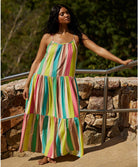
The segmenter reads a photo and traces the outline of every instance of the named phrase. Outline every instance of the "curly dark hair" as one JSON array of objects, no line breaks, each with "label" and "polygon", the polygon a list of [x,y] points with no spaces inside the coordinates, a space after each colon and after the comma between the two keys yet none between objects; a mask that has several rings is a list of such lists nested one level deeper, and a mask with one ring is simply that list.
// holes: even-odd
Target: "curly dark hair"
[{"label": "curly dark hair", "polygon": [[68,11],[70,15],[71,20],[69,24],[68,23],[68,27],[70,31],[70,32],[76,35],[78,35],[80,42],[82,42],[81,39],[82,41],[82,36],[81,29],[76,18],[71,9],[67,6],[63,4],[57,4],[55,5],[51,8],[51,9],[49,17],[47,24],[46,31],[47,33],[54,34],[58,32],[59,31],[59,27],[58,18],[59,12],[62,7],[65,7]]}]

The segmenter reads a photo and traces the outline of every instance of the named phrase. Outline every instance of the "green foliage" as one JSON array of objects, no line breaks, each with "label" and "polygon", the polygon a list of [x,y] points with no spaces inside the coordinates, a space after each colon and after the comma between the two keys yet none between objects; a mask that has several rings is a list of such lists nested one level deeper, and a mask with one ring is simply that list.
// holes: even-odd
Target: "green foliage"
[{"label": "green foliage", "polygon": [[[78,19],[80,26],[83,31],[92,41],[108,50],[113,54],[118,57],[124,60],[130,59],[136,60],[136,18],[137,20],[136,11],[137,1],[123,0],[122,1],[112,0],[113,1],[107,0],[103,1],[97,0],[84,0],[76,0],[72,1],[68,0],[52,0],[54,1],[46,0],[26,0],[28,1],[14,0],[11,1],[7,0],[3,0],[1,3],[2,24],[1,28],[2,40],[1,46],[3,51],[3,49],[15,22],[17,16],[24,2],[25,2],[23,9],[17,21],[16,20],[16,25],[9,40],[6,48],[4,52],[1,56],[2,62],[2,77],[22,72],[29,71],[32,63],[37,53],[39,45],[41,39],[43,34],[45,33],[44,29],[46,25],[51,7],[56,3],[63,3],[69,6],[73,11]],[[77,62],[77,68],[90,69],[107,69],[119,65],[118,63],[105,59],[97,55],[83,46],[84,45],[79,45],[79,52]],[[137,69],[135,66],[134,68],[121,71],[111,74],[111,76],[135,76],[137,75],[136,71]],[[85,74],[84,76],[96,76],[95,74],[89,75]],[[20,61],[19,60],[20,55],[22,55]]]}]

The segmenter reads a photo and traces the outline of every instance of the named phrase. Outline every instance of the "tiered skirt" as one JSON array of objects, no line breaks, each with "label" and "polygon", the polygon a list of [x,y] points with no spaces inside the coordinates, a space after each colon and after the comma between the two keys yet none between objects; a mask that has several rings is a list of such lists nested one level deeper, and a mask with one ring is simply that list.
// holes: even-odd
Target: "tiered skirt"
[{"label": "tiered skirt", "polygon": [[39,152],[51,158],[54,158],[68,154],[72,154],[80,157],[84,154],[83,147],[83,139],[81,123],[79,118],[80,114],[80,109],[79,107],[80,103],[76,78],[71,76],[57,76],[55,77],[42,75],[40,74],[34,73],[32,77],[30,82],[28,99],[26,99],[24,116],[22,128],[21,138],[19,150],[20,152],[24,151]]}]

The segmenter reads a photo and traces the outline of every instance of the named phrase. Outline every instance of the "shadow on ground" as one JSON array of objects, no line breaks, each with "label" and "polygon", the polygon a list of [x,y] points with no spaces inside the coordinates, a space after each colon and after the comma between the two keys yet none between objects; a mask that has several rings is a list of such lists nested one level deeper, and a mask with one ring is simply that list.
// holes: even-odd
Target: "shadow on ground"
[{"label": "shadow on ground", "polygon": [[120,143],[126,141],[126,138],[120,137],[122,136],[119,136],[115,137],[109,140],[104,142],[102,145],[94,146],[86,148],[84,148],[84,154],[86,154],[90,152],[97,151],[105,148],[110,147],[112,146]]}]

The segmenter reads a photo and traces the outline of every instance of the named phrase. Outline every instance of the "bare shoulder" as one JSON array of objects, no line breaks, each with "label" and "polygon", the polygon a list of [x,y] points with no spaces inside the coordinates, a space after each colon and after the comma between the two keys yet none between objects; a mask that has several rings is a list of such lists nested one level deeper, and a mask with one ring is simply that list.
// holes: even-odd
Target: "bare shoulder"
[{"label": "bare shoulder", "polygon": [[44,40],[47,46],[51,41],[51,34],[47,33],[46,33],[42,36],[42,40]]},{"label": "bare shoulder", "polygon": [[78,47],[79,43],[79,36],[78,35],[74,35],[75,41]]},{"label": "bare shoulder", "polygon": [[[82,33],[82,41],[83,43],[89,40],[89,38],[86,34]],[[79,45],[80,40],[79,42],[79,36],[77,35],[75,35],[75,40],[77,45]]]},{"label": "bare shoulder", "polygon": [[87,47],[87,45],[92,41],[90,39],[86,34],[82,33],[82,42],[85,47]]}]

